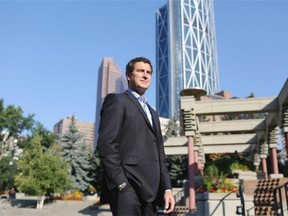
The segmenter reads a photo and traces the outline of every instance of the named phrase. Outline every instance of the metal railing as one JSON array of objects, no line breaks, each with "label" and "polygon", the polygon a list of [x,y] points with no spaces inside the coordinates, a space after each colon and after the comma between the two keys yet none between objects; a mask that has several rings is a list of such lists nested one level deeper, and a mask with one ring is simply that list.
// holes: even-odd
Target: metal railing
[{"label": "metal railing", "polygon": [[243,190],[243,183],[241,182],[240,181],[238,193],[236,195],[239,199],[240,197],[241,205],[242,206],[237,206],[236,209],[236,214],[239,215],[245,216],[245,202]]}]

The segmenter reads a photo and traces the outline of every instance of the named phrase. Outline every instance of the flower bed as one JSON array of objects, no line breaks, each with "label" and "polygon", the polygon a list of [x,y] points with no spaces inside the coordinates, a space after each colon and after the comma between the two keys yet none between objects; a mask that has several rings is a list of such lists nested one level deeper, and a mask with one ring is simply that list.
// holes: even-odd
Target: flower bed
[{"label": "flower bed", "polygon": [[56,197],[56,199],[61,200],[69,200],[78,201],[82,201],[83,199],[83,193],[79,191],[71,191],[71,192],[63,194],[60,194],[60,196]]},{"label": "flower bed", "polygon": [[199,187],[196,187],[196,192],[201,193],[209,192],[212,193],[227,193],[231,192],[234,193],[238,192],[239,185],[238,182],[240,180],[236,179],[229,179],[224,176],[214,177],[209,176],[206,176],[202,177],[202,183],[197,186]]}]

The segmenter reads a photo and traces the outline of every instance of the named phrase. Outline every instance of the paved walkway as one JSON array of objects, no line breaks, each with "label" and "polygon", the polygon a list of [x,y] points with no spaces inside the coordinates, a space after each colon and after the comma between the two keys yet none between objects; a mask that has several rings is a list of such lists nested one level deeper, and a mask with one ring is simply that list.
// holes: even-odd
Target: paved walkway
[{"label": "paved walkway", "polygon": [[30,200],[30,204],[27,200],[15,200],[12,204],[6,200],[0,201],[0,215],[3,216],[112,216],[108,206],[103,206],[97,207],[93,205],[93,201],[87,201],[89,200],[83,201],[57,201],[53,203],[44,205],[42,209],[35,209],[35,200]]}]

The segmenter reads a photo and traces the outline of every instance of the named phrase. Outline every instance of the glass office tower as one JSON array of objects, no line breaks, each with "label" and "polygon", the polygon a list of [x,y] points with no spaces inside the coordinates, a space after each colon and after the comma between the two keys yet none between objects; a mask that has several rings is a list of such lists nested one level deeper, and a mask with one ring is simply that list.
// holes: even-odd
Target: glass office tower
[{"label": "glass office tower", "polygon": [[156,67],[157,79],[156,91],[157,96],[156,101],[157,110],[161,117],[171,118],[179,116],[179,109],[180,91],[187,88],[204,88],[208,95],[213,95],[219,91],[216,41],[214,15],[213,0],[168,0],[166,5],[160,8],[156,13]]}]

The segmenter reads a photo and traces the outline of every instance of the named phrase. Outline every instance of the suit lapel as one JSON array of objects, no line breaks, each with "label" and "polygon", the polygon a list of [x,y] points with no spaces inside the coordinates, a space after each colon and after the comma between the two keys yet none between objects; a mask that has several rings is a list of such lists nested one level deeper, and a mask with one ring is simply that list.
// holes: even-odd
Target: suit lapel
[{"label": "suit lapel", "polygon": [[[125,93],[127,96],[133,103],[137,108],[141,114],[144,118],[146,122],[152,131],[155,132],[154,129],[151,124],[143,108],[136,97],[128,91],[125,92]],[[150,112],[152,116],[153,126],[154,124],[154,116],[151,111],[151,107],[148,105]]]}]

